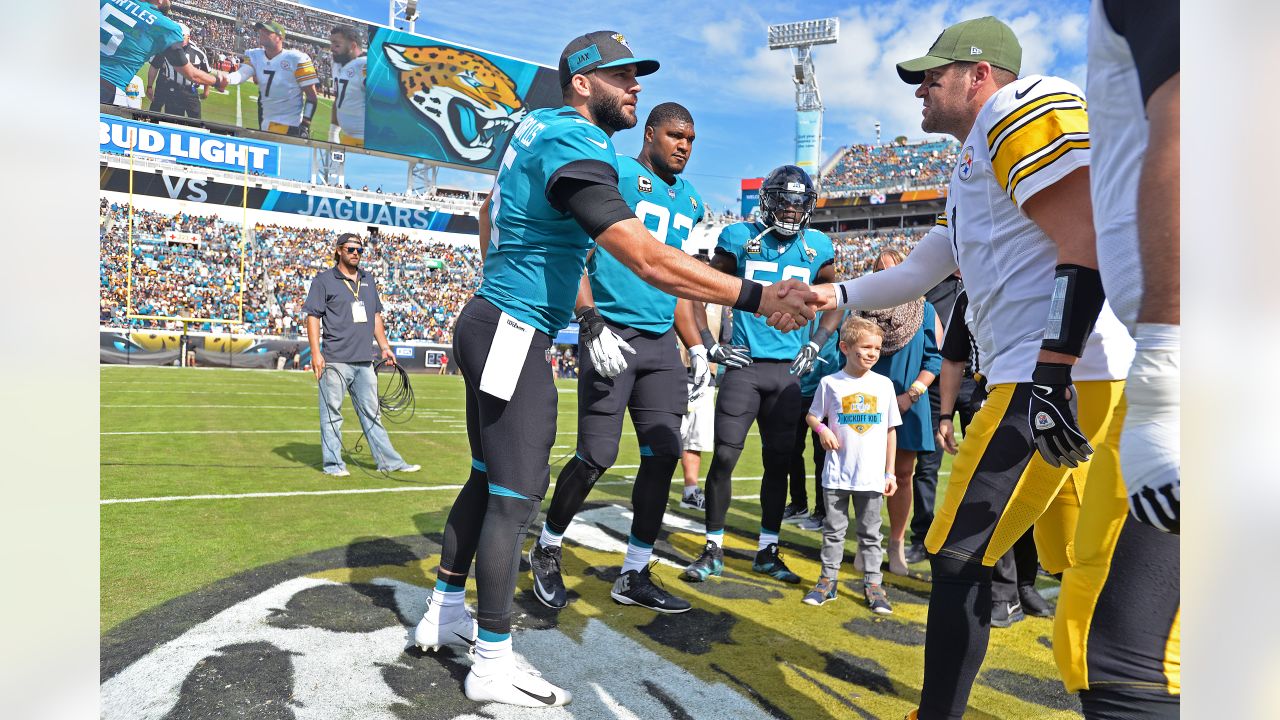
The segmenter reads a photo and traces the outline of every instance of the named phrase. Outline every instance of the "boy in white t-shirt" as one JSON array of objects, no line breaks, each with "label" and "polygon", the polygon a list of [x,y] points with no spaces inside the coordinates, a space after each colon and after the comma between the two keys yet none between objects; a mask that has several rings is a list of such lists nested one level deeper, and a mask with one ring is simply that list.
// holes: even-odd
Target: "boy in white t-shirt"
[{"label": "boy in white t-shirt", "polygon": [[894,468],[896,449],[896,427],[902,423],[892,380],[871,370],[881,355],[883,331],[873,320],[851,316],[841,328],[839,347],[847,359],[844,369],[822,379],[806,418],[827,451],[823,480],[827,511],[823,525],[822,576],[802,601],[815,606],[836,598],[836,585],[852,503],[858,541],[858,552],[864,568],[864,594],[872,611],[879,614],[891,614],[892,609],[882,585],[881,512],[882,498],[897,490]]}]

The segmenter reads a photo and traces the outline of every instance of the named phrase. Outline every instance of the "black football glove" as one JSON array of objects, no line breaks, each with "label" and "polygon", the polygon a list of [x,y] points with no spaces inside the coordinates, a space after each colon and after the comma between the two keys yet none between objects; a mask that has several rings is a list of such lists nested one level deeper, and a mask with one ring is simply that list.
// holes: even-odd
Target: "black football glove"
[{"label": "black football glove", "polygon": [[729,368],[741,368],[752,364],[752,360],[746,347],[733,345],[725,346],[717,343],[712,345],[708,351],[708,357],[712,362],[723,365]]},{"label": "black football glove", "polygon": [[1028,413],[1028,422],[1037,449],[1043,458],[1053,467],[1067,466],[1073,468],[1086,461],[1092,453],[1093,449],[1079,428],[1071,404],[1074,392],[1071,382],[1071,365],[1039,362],[1036,366],[1032,378],[1031,396]]}]

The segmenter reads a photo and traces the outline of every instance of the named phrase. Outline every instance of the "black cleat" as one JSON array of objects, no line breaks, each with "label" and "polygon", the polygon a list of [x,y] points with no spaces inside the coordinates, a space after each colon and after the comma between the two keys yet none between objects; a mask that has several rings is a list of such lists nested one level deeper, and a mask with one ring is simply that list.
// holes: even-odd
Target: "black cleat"
[{"label": "black cleat", "polygon": [[777,543],[772,543],[766,548],[758,552],[752,567],[754,571],[768,575],[778,580],[793,584],[801,583],[801,577],[789,570],[780,557]]},{"label": "black cleat", "polygon": [[688,601],[673,595],[654,583],[650,573],[654,563],[640,570],[632,570],[622,573],[614,583],[610,596],[619,604],[640,606],[658,612],[672,614],[682,613],[692,608]]},{"label": "black cleat", "polygon": [[1006,628],[1025,619],[1025,615],[1020,603],[1017,601],[1009,602],[995,601],[992,604],[991,619],[991,627]]},{"label": "black cleat", "polygon": [[561,574],[561,547],[544,547],[537,541],[528,553],[533,581],[534,596],[543,604],[553,609],[563,609],[567,604],[567,597]]},{"label": "black cleat", "polygon": [[1040,617],[1052,617],[1054,613],[1053,609],[1045,598],[1032,586],[1019,586],[1019,599],[1025,614]]},{"label": "black cleat", "polygon": [[809,516],[810,514],[807,508],[807,504],[794,504],[784,507],[782,522],[787,523],[798,523]]},{"label": "black cleat", "polygon": [[708,540],[701,555],[683,571],[682,576],[687,580],[693,582],[703,582],[711,575],[722,576],[723,566],[723,548]]}]

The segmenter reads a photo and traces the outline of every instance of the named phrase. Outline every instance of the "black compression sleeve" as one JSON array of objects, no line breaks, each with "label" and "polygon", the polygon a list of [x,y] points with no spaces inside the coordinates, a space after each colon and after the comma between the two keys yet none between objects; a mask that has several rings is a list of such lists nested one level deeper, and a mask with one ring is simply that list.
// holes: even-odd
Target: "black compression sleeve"
[{"label": "black compression sleeve", "polygon": [[1081,357],[1105,301],[1105,296],[1099,270],[1072,264],[1058,264],[1056,268],[1053,293],[1051,297],[1050,315],[1041,348],[1045,350]]},{"label": "black compression sleeve", "polygon": [[615,168],[602,161],[585,159],[570,162],[557,169],[548,180],[544,192],[545,197],[554,209],[560,212],[568,212],[568,206],[563,202],[567,199],[566,190],[556,188],[559,181],[571,178],[595,183],[618,186],[618,176]]},{"label": "black compression sleeve", "polygon": [[177,43],[165,49],[162,53],[167,62],[175,68],[179,68],[188,64],[188,60],[186,52],[181,44]]},{"label": "black compression sleeve", "polygon": [[971,347],[971,335],[964,318],[968,302],[966,294],[962,292],[956,299],[953,305],[951,316],[945,328],[944,338],[940,352],[943,359],[954,362],[964,362],[970,359]]},{"label": "black compression sleeve", "polygon": [[1161,85],[1180,70],[1180,49],[1179,45],[1180,11],[1178,0],[1104,0],[1104,9],[1107,20],[1117,34],[1124,37],[1130,48],[1138,74],[1144,105]]},{"label": "black compression sleeve", "polygon": [[575,178],[560,178],[552,188],[552,194],[590,237],[596,238],[616,222],[637,217],[620,195],[615,180],[614,184],[606,184]]}]

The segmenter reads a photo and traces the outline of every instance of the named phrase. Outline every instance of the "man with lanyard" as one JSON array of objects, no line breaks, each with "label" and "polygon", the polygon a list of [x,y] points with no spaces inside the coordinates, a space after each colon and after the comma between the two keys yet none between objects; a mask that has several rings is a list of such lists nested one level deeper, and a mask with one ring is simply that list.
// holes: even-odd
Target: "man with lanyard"
[{"label": "man with lanyard", "polygon": [[[657,71],[657,61],[635,58],[621,33],[598,31],[573,39],[560,56],[559,75],[565,106],[532,111],[514,131],[491,193],[480,209],[480,247],[484,258],[482,286],[460,313],[455,327],[453,359],[464,377],[472,471],[449,513],[435,588],[414,637],[421,647],[475,645],[477,657],[463,685],[469,699],[535,707],[565,705],[571,693],[516,667],[511,641],[511,610],[523,540],[549,484],[549,458],[555,439],[557,392],[547,365],[553,335],[569,323],[589,250],[597,244],[644,280],[673,295],[733,305],[768,316],[786,331],[802,325],[814,315],[808,304],[817,298],[797,280],[771,287],[720,275],[674,247],[659,242],[629,208],[619,192],[617,158],[610,135],[636,125],[637,76]],[[463,603],[465,582],[475,558],[478,615],[474,621]],[[601,329],[600,343],[621,343],[611,329]]]},{"label": "man with lanyard", "polygon": [[[736,307],[733,317],[733,345],[746,347],[753,362],[745,367],[728,367],[720,384],[715,413],[715,448],[706,479],[706,543],[700,556],[684,570],[684,579],[698,583],[723,572],[723,530],[731,497],[731,478],[751,425],[758,422],[762,446],[763,476],[760,486],[761,521],[753,570],[788,583],[799,583],[801,578],[790,570],[779,555],[778,541],[787,494],[792,451],[796,438],[795,422],[803,413],[798,378],[789,371],[794,359],[807,344],[803,333],[785,334],[768,325],[765,319]],[[750,281],[778,283],[794,277],[806,282],[831,282],[835,280],[833,243],[824,233],[807,227],[817,196],[810,176],[797,166],[785,165],[770,172],[760,188],[761,221],[733,223],[721,232],[711,264],[718,271]],[[708,330],[703,338],[705,345],[714,344]],[[695,318],[704,331],[706,325],[704,316]],[[819,349],[827,337],[814,337]]]},{"label": "man with lanyard", "polygon": [[178,74],[196,84],[215,87],[220,90],[226,86],[227,77],[220,73],[211,74],[198,69],[189,63],[182,49],[183,32],[179,25],[165,15],[170,6],[170,0],[100,0],[100,103],[124,105],[124,93],[142,65],[163,53]]},{"label": "man with lanyard", "polygon": [[360,237],[351,232],[338,236],[334,266],[317,274],[312,281],[303,309],[306,314],[306,328],[312,356],[312,368],[319,383],[323,469],[326,474],[341,477],[350,475],[341,456],[342,400],[348,391],[379,471],[386,472],[417,472],[421,466],[407,464],[393,448],[381,419],[372,349],[375,341],[380,349],[382,360],[395,365],[394,354],[385,334],[381,303],[373,275],[359,266],[364,247]]},{"label": "man with lanyard", "polygon": [[[925,56],[897,64],[898,73],[924,102],[922,129],[956,136],[963,146],[951,179],[945,216],[917,245],[904,263],[874,274],[819,288],[829,307],[888,308],[917,297],[959,268],[969,297],[970,326],[985,366],[989,393],[955,459],[947,491],[926,539],[933,579],[928,616],[921,702],[908,718],[961,718],[989,641],[993,565],[1051,506],[1074,468],[1083,465],[1106,436],[1120,402],[1129,357],[1106,347],[1112,341],[1123,348],[1129,337],[1104,305],[1092,224],[1080,220],[1090,218],[1088,123],[1082,91],[1064,79],[1046,76],[1019,77],[1022,49],[1010,28],[992,16],[961,22],[944,30]],[[1097,370],[1076,366],[1092,335],[1104,349]],[[1116,472],[1113,463],[1101,462],[1091,468],[1094,475]]]},{"label": "man with lanyard", "polygon": [[[201,118],[201,100],[208,97],[208,89],[185,79],[168,60],[166,55],[162,54],[158,58],[158,62],[153,62],[148,72],[148,94],[152,99],[150,110],[154,112],[166,112],[173,115],[190,117],[197,119]],[[184,39],[182,50],[190,64],[203,71],[209,71],[208,59],[205,52],[190,40],[190,30],[185,24],[179,23]]]},{"label": "man with lanyard", "polygon": [[[596,481],[616,460],[625,411],[630,411],[641,455],[632,494],[634,516],[624,564],[610,595],[616,602],[674,614],[691,609],[690,603],[668,592],[651,581],[649,561],[665,512],[672,476],[681,454],[680,420],[689,402],[708,390],[710,379],[706,348],[701,344],[688,300],[678,300],[646,283],[601,247],[591,253],[577,299],[577,317],[591,362],[583,365],[579,383],[578,451],[561,471],[542,532],[529,554],[535,596],[546,606],[561,609],[568,603],[560,568],[562,537]],[[659,103],[646,120],[644,142],[638,158],[619,158],[619,188],[624,198],[658,240],[681,249],[692,228],[705,216],[705,206],[693,186],[679,176],[687,164],[695,137],[693,120],[687,109],[676,103]],[[676,332],[688,348],[695,367],[695,384],[691,392],[685,393],[686,371],[676,346]],[[613,343],[606,331],[620,341]],[[635,356],[628,359],[619,349]]]}]

